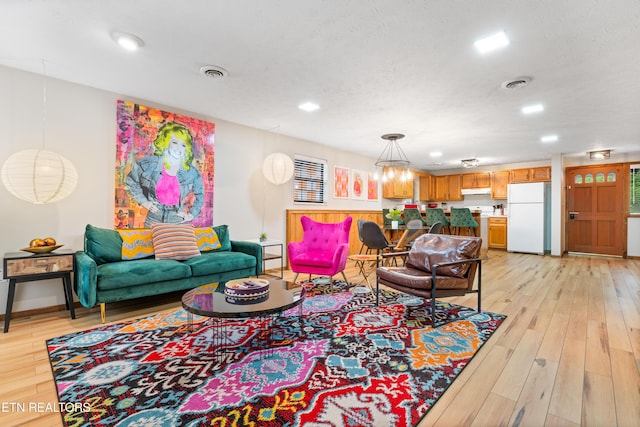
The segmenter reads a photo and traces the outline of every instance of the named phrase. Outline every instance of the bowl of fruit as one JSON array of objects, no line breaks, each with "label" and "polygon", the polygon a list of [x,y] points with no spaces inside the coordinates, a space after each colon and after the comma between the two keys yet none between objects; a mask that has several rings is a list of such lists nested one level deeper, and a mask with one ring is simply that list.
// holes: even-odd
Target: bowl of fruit
[{"label": "bowl of fruit", "polygon": [[28,247],[20,250],[38,254],[47,253],[53,251],[63,246],[57,243],[55,239],[51,237],[48,237],[43,239],[37,238],[31,240]]}]

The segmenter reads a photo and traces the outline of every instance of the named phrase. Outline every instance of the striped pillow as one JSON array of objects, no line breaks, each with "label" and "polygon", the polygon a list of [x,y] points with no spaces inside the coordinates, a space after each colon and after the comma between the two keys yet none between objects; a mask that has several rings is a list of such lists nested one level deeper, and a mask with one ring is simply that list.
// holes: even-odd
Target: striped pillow
[{"label": "striped pillow", "polygon": [[122,249],[121,256],[122,260],[131,260],[149,257],[154,255],[154,248],[152,238],[152,234],[150,229],[141,229],[137,230],[117,230],[122,239]]},{"label": "striped pillow", "polygon": [[194,229],[198,248],[201,252],[205,251],[209,251],[218,249],[222,246],[218,235],[215,230],[211,227],[198,227]]},{"label": "striped pillow", "polygon": [[173,224],[159,223],[152,225],[151,229],[154,249],[156,259],[163,259],[184,260],[201,255],[197,245],[193,226],[189,224]]}]

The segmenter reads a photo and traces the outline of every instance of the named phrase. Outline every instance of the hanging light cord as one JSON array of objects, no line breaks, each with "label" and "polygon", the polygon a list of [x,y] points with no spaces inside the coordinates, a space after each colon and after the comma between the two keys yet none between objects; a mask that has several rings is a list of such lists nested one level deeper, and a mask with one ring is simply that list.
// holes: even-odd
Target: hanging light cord
[{"label": "hanging light cord", "polygon": [[42,60],[43,74],[43,104],[42,115],[43,113],[42,120],[42,149],[44,150],[45,146],[46,120],[46,106],[47,102],[46,83],[46,64],[44,59]]}]

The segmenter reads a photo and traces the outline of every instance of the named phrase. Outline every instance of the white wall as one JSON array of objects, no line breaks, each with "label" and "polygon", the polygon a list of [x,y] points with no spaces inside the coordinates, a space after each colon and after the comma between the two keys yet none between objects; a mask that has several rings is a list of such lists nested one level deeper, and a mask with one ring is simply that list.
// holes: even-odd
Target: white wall
[{"label": "white wall", "polygon": [[636,216],[629,218],[628,223],[627,235],[628,249],[627,247],[628,256],[640,257],[640,217]]},{"label": "white wall", "polygon": [[[17,252],[33,238],[52,236],[67,249],[79,250],[83,249],[83,231],[87,223],[113,229],[113,216],[115,168],[116,100],[122,99],[215,122],[215,143],[214,223],[229,225],[232,240],[256,238],[261,231],[267,232],[270,238],[285,240],[285,209],[305,209],[309,207],[292,203],[292,182],[278,186],[265,182],[261,174],[262,161],[268,154],[278,151],[291,155],[298,154],[326,159],[329,165],[329,191],[332,187],[333,165],[373,171],[375,159],[327,148],[318,144],[243,126],[134,98],[49,78],[46,82],[47,91],[45,148],[59,153],[73,162],[81,179],[73,195],[57,203],[44,205],[35,205],[16,199],[0,184],[0,249],[2,253]],[[42,147],[43,96],[43,76],[0,66],[0,127],[3,131],[0,147],[0,165],[17,150]],[[61,279],[17,284],[13,312],[64,304]],[[313,208],[380,210],[382,202],[333,199],[330,191],[327,205]],[[7,281],[0,281],[0,313],[5,313]]]}]

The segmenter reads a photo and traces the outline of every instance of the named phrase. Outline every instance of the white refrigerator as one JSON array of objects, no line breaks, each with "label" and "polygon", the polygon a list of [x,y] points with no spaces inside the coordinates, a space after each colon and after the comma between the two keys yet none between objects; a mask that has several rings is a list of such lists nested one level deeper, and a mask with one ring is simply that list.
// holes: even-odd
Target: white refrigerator
[{"label": "white refrigerator", "polygon": [[547,188],[543,182],[532,183],[508,184],[508,193],[507,250],[511,252],[520,252],[544,255],[546,214],[545,204]]}]

